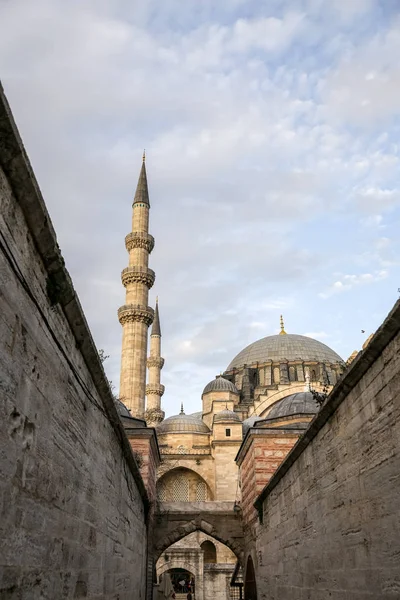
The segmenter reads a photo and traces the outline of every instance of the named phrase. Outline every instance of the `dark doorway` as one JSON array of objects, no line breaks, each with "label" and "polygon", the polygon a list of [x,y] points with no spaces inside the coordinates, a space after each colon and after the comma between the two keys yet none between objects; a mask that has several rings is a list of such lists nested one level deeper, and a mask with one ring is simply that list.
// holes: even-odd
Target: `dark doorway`
[{"label": "dark doorway", "polygon": [[245,579],[245,585],[244,587],[245,591],[244,596],[244,600],[257,600],[257,592],[255,574],[253,562],[251,557],[249,555],[247,562],[246,574]]}]

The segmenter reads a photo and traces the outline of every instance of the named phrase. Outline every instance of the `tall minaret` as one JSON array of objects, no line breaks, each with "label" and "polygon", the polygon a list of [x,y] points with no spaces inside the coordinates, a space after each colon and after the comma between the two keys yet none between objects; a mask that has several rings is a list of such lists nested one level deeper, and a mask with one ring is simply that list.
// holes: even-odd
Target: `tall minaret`
[{"label": "tall minaret", "polygon": [[150,355],[147,361],[148,371],[149,371],[148,382],[146,388],[147,402],[147,406],[145,414],[145,418],[148,425],[155,426],[164,419],[165,413],[161,409],[161,397],[164,392],[164,386],[160,382],[161,370],[164,364],[164,360],[161,356],[161,332],[158,305],[158,297],[156,303],[155,314],[150,337]]},{"label": "tall minaret", "polygon": [[148,292],[154,283],[155,277],[155,272],[148,268],[148,257],[154,246],[154,239],[148,232],[150,207],[145,162],[145,154],[143,154],[143,160],[133,204],[132,225],[132,232],[125,237],[125,244],[129,254],[129,266],[123,270],[121,276],[122,282],[126,289],[126,304],[119,309],[118,317],[123,329],[120,386],[120,398],[131,411],[132,416],[143,418],[145,407],[146,370],[148,327],[153,322],[154,312],[148,305]]}]

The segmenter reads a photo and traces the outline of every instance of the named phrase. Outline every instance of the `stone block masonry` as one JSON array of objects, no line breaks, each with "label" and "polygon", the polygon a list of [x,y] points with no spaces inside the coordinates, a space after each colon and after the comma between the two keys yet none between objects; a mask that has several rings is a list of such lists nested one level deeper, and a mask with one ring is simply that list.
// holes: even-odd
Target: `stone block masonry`
[{"label": "stone block masonry", "polygon": [[146,525],[148,498],[128,441],[115,408],[112,396],[85,319],[62,259],[51,222],[2,91],[0,91],[0,598],[4,600],[107,599],[134,600],[145,599],[147,536]]},{"label": "stone block masonry", "polygon": [[349,370],[333,391],[315,419],[256,501],[256,506],[262,518],[258,531],[255,551],[258,597],[273,600],[335,600],[392,600],[400,598],[400,302],[398,302],[370,343],[352,364]]}]

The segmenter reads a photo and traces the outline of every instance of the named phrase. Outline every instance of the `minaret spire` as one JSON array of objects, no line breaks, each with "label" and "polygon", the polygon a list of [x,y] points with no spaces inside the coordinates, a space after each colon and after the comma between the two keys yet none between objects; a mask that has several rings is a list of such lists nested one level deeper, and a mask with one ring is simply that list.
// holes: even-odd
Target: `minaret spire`
[{"label": "minaret spire", "polygon": [[123,270],[121,276],[122,282],[126,289],[126,302],[118,311],[119,320],[123,328],[120,387],[120,398],[130,410],[133,416],[142,418],[145,409],[146,366],[148,327],[153,322],[154,310],[148,306],[148,292],[154,283],[155,277],[155,272],[148,268],[148,258],[154,246],[154,238],[148,233],[149,223],[149,210],[150,206],[145,162],[143,160],[133,203],[132,224],[132,232],[126,236],[125,243],[129,256],[129,266]]},{"label": "minaret spire", "polygon": [[161,376],[161,370],[164,364],[164,360],[161,356],[161,331],[158,304],[158,299],[157,297],[153,323],[150,338],[150,355],[147,361],[148,373],[149,371],[148,383],[146,387],[147,405],[145,416],[147,424],[151,426],[155,426],[163,420],[165,415],[161,408],[161,398],[164,392],[164,385],[160,384]]}]

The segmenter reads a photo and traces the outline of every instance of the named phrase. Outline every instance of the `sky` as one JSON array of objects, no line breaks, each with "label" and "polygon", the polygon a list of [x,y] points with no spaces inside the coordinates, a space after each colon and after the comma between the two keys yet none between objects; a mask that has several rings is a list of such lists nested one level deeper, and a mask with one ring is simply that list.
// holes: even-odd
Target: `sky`
[{"label": "sky", "polygon": [[178,412],[183,401],[186,413],[201,410],[201,391],[248,343],[279,332],[279,315],[284,314],[286,332],[313,336],[346,358],[378,327],[399,296],[400,280],[400,137],[400,3],[396,0],[231,0],[223,4],[209,0],[34,0],[0,0],[0,76],[58,236],[58,240],[96,343],[109,357],[103,366],[118,391],[122,331],[116,313],[125,296],[119,273],[129,263],[123,240],[131,228],[131,206],[145,147],[151,206],[150,231],[157,241],[148,265],[156,271],[156,282],[150,293],[151,305],[159,295],[164,365],[162,380],[166,387],[162,405],[168,416]]}]

